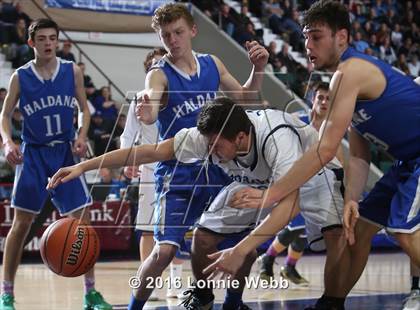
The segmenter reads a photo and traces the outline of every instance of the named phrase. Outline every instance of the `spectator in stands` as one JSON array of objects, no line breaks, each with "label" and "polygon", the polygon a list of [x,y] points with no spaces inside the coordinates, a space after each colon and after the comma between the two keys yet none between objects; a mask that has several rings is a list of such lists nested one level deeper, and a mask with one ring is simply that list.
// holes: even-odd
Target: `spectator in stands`
[{"label": "spectator in stands", "polygon": [[410,75],[410,70],[409,72],[408,64],[406,59],[406,55],[402,53],[398,55],[398,59],[397,60],[394,64],[395,68],[396,67],[405,73],[405,74]]},{"label": "spectator in stands", "polygon": [[411,59],[409,63],[408,64],[409,73],[412,77],[416,77],[420,75],[420,63],[418,60],[418,55],[416,54],[412,54],[410,58]]},{"label": "spectator in stands", "polygon": [[84,80],[84,86],[86,93],[87,97],[91,102],[94,98],[94,97],[96,90],[95,86],[90,76],[85,73],[85,69],[86,69],[85,65],[83,62],[79,62],[78,65],[81,70],[83,74]]},{"label": "spectator in stands", "polygon": [[277,73],[286,74],[288,73],[288,69],[287,68],[278,57],[275,57],[274,61],[272,65],[273,65],[273,71]]},{"label": "spectator in stands", "polygon": [[420,34],[419,27],[416,23],[412,23],[410,28],[404,33],[405,37],[410,37],[415,44],[420,44]]},{"label": "spectator in stands", "polygon": [[17,22],[18,19],[24,19],[26,27],[30,27],[29,26],[32,21],[32,20],[27,14],[23,12],[23,9],[20,1],[15,1],[14,7],[14,11],[12,17],[15,22]]},{"label": "spectator in stands", "polygon": [[244,4],[242,4],[240,13],[237,17],[237,25],[240,29],[244,30],[247,24],[251,22],[250,18],[247,16],[249,15],[248,6]]},{"label": "spectator in stands", "polygon": [[[113,127],[112,123],[103,119],[101,111],[96,111],[92,116],[88,134],[89,139],[93,141],[94,147],[94,152],[95,156],[101,155],[107,151],[116,149],[116,145],[114,141],[109,141],[110,139]],[[107,148],[109,142],[109,146],[107,150]]]},{"label": "spectator in stands", "polygon": [[395,48],[399,49],[402,44],[403,35],[402,34],[400,24],[395,24],[393,29],[391,33],[391,41]]},{"label": "spectator in stands", "polygon": [[379,31],[378,30],[376,34],[379,44],[383,44],[385,42],[386,38],[390,36],[389,29],[386,23],[381,23],[381,25]]},{"label": "spectator in stands", "polygon": [[95,106],[96,111],[100,111],[101,113],[102,118],[106,120],[115,121],[117,118],[118,114],[117,103],[112,99],[111,95],[111,91],[109,87],[105,86],[104,86],[100,89],[98,97],[97,95],[93,102],[94,108]]},{"label": "spectator in stands", "polygon": [[61,58],[69,61],[76,62],[74,54],[71,51],[72,45],[71,41],[67,40],[63,42],[62,49],[57,52],[57,56]]},{"label": "spectator in stands", "polygon": [[380,53],[380,49],[378,44],[376,34],[371,34],[369,41],[369,45],[371,50],[372,50],[374,56],[379,58]]},{"label": "spectator in stands", "polygon": [[413,48],[412,40],[411,37],[407,37],[404,41],[404,43],[398,50],[398,54],[401,54],[410,55],[414,52],[416,52]]},{"label": "spectator in stands", "polygon": [[119,178],[115,178],[115,171],[108,168],[102,168],[99,170],[99,174],[101,178],[101,180],[100,184],[109,188],[108,197],[108,199],[120,199],[120,189],[126,188],[128,184],[123,175],[121,173]]},{"label": "spectator in stands", "polygon": [[393,48],[390,43],[390,38],[388,37],[390,36],[386,37],[384,42],[381,46],[380,44],[380,58],[390,64],[393,64],[397,59],[396,54]]},{"label": "spectator in stands", "polygon": [[[0,186],[0,201],[9,201],[11,197],[12,191],[13,186],[12,186],[14,179],[14,169],[7,161],[4,152],[4,146],[1,139],[0,140],[0,183],[2,183]],[[9,185],[6,184],[9,183]]]},{"label": "spectator in stands", "polygon": [[10,34],[10,42],[9,49],[10,47],[9,56],[11,61],[14,68],[17,68],[24,64],[28,61],[33,57],[31,50],[27,43],[28,37],[27,27],[24,18],[19,18],[16,22],[15,26],[12,30]]},{"label": "spectator in stands", "polygon": [[362,33],[359,31],[358,30],[355,34],[353,44],[356,50],[362,53],[366,52],[365,51],[369,46],[369,44],[365,41],[362,38]]},{"label": "spectator in stands", "polygon": [[288,43],[284,42],[281,50],[277,55],[277,56],[282,63],[287,67],[287,71],[290,72],[295,72],[296,70],[297,63],[294,60],[290,54],[289,51],[290,48]]},{"label": "spectator in stands", "polygon": [[232,37],[234,33],[235,29],[235,20],[233,16],[232,17],[231,8],[226,4],[222,4],[220,7],[220,11],[214,16],[213,17],[214,22],[220,26],[227,34]]},{"label": "spectator in stands", "polygon": [[374,35],[376,31],[373,27],[372,22],[369,21],[365,21],[367,22],[363,24],[363,28],[362,28],[367,38],[369,38],[373,33]]},{"label": "spectator in stands", "polygon": [[257,34],[257,33],[254,28],[254,24],[251,22],[247,24],[244,32],[240,33],[237,38],[237,42],[242,46],[245,47],[245,44],[248,40],[249,42],[253,41],[257,41],[259,44],[264,45],[263,38]]},{"label": "spectator in stands", "polygon": [[7,89],[5,88],[0,88],[0,109],[2,109],[5,98],[7,94]]}]

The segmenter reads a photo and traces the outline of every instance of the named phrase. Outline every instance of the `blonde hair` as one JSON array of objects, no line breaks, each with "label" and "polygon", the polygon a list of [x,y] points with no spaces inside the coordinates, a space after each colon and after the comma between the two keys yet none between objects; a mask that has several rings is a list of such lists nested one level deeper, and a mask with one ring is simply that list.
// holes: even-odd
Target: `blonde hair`
[{"label": "blonde hair", "polygon": [[152,18],[152,22],[151,27],[156,31],[160,30],[161,26],[166,25],[175,21],[181,18],[184,18],[188,25],[192,28],[195,23],[193,17],[190,12],[185,5],[177,3],[170,3],[157,8]]}]

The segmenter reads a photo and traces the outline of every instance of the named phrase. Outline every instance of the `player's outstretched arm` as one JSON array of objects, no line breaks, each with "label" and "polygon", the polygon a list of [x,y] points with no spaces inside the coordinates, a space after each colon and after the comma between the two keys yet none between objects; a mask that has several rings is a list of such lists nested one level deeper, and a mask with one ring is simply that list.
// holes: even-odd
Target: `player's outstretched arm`
[{"label": "player's outstretched arm", "polygon": [[67,182],[81,175],[83,172],[100,168],[112,168],[125,166],[127,162],[132,162],[137,166],[144,164],[162,161],[169,160],[174,158],[174,139],[172,138],[164,141],[156,145],[144,145],[136,147],[132,149],[121,149],[106,153],[100,156],[80,163],[72,166],[59,169],[50,180],[47,186],[48,190],[57,187],[59,184]]},{"label": "player's outstretched arm", "polygon": [[202,271],[211,277],[215,277],[220,273],[235,276],[241,266],[247,255],[255,249],[262,243],[274,236],[292,219],[300,212],[299,205],[299,191],[295,191],[289,195],[276,206],[273,210],[264,220],[261,224],[257,227],[244,239],[234,247],[208,255],[210,256],[208,257],[216,261]]}]

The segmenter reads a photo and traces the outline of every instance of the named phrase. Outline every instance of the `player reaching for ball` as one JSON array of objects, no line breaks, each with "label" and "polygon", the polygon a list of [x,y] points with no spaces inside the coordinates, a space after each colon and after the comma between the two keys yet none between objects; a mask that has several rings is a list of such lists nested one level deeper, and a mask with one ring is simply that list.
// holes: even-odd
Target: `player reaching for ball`
[{"label": "player reaching for ball", "polygon": [[[78,66],[73,63],[56,57],[59,31],[56,23],[48,19],[38,19],[31,24],[28,31],[29,35],[28,45],[34,49],[35,59],[17,69],[10,79],[9,90],[1,114],[1,134],[5,148],[5,153],[8,163],[17,166],[11,205],[14,209],[14,217],[12,226],[7,236],[4,249],[3,276],[1,288],[0,310],[14,310],[14,279],[21,257],[25,238],[37,213],[39,213],[49,194],[45,188],[49,178],[63,165],[74,164],[74,155],[83,156],[86,151],[86,138],[90,120],[83,84],[83,76]],[[89,224],[89,212],[84,212],[86,207],[92,203],[84,178],[80,177],[51,193],[52,200],[62,216],[81,218]],[[94,288],[95,281],[93,268],[85,276],[85,288],[84,309],[107,310],[112,308]],[[23,143],[20,147],[12,141],[10,121],[14,110],[17,105],[23,116],[23,128],[22,137]],[[76,139],[73,124],[73,114],[78,103],[83,116],[83,123]]]}]

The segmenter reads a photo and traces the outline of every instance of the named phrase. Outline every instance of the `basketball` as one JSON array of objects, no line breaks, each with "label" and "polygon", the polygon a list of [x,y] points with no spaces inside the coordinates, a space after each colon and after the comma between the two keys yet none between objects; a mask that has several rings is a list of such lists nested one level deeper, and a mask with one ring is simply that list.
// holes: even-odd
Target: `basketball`
[{"label": "basketball", "polygon": [[44,232],[40,242],[40,252],[45,265],[56,274],[66,277],[76,277],[86,273],[93,267],[99,255],[100,250],[99,239],[93,227],[83,223],[79,219],[69,218],[63,218],[52,223]]}]

